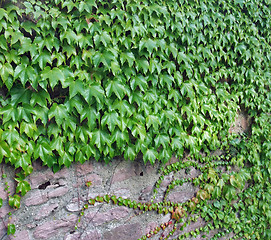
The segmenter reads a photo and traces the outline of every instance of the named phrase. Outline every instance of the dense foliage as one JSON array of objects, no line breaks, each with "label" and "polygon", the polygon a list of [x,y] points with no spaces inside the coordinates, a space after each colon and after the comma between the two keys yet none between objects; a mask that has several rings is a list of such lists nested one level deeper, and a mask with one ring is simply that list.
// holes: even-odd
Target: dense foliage
[{"label": "dense foliage", "polygon": [[[108,162],[118,155],[133,161],[141,152],[145,161],[154,164],[157,160],[165,163],[174,155],[181,159],[185,150],[198,161],[202,160],[200,153],[208,154],[219,148],[226,152],[220,159],[221,165],[235,165],[243,170],[221,172],[215,161],[207,164],[198,182],[205,194],[217,201],[202,208],[217,225],[249,239],[270,239],[271,207],[271,189],[270,185],[271,163],[271,118],[270,114],[271,104],[271,4],[269,0],[202,1],[108,0],[47,0],[43,1],[27,0],[21,9],[11,4],[0,7],[0,160],[23,170],[16,179],[18,183],[17,192],[23,195],[31,188],[23,178],[32,172],[32,162],[38,159],[55,171],[76,161],[83,162],[91,158]],[[229,135],[229,128],[240,110],[244,111],[252,118],[252,126],[247,136]],[[9,198],[12,206],[19,207],[19,194]],[[226,205],[233,199],[238,200],[234,206]]]}]

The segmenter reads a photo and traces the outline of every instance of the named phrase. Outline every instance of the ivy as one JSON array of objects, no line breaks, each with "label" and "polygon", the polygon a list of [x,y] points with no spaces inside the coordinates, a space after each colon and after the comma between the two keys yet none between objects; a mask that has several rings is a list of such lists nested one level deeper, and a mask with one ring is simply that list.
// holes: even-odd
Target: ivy
[{"label": "ivy", "polygon": [[[154,0],[133,1],[68,0],[44,1],[24,1],[22,9],[13,4],[4,4],[0,9],[0,160],[22,171],[14,178],[17,182],[16,194],[8,197],[10,205],[15,208],[20,207],[20,198],[31,189],[25,178],[32,172],[32,162],[38,159],[55,171],[78,161],[82,163],[92,158],[108,162],[118,156],[133,160],[142,153],[145,163],[167,162],[173,155],[181,160],[187,152],[197,162],[204,166],[199,167],[202,176],[192,181],[200,187],[197,198],[204,202],[201,210],[207,221],[213,219],[214,225],[205,225],[204,231],[214,227],[220,227],[235,233],[235,237],[251,239],[270,238],[270,211],[269,207],[270,183],[271,130],[270,57],[270,17],[271,7],[269,1],[202,1],[171,1],[167,3]],[[251,118],[252,126],[245,135],[228,134],[239,111],[245,112]],[[182,218],[183,210],[178,207],[172,210],[172,219],[177,222]],[[208,156],[219,148],[224,153],[215,160],[211,157],[201,158],[202,154]],[[178,165],[164,169],[163,174],[178,170],[184,166]],[[112,201],[130,207],[134,204],[111,197]],[[190,211],[197,211],[197,200],[188,203]],[[214,209],[207,209],[208,198],[215,203]],[[231,206],[232,199],[238,202],[235,211]],[[180,180],[170,184],[171,188],[184,182]],[[143,209],[158,208],[159,206],[139,206]],[[111,202],[108,196],[97,200]],[[195,230],[190,236],[198,235],[201,230]],[[234,215],[239,215],[243,223],[238,222]],[[178,238],[183,239],[190,234],[186,233]],[[13,226],[9,226],[9,233],[13,233]],[[254,225],[249,224],[253,216]]]}]

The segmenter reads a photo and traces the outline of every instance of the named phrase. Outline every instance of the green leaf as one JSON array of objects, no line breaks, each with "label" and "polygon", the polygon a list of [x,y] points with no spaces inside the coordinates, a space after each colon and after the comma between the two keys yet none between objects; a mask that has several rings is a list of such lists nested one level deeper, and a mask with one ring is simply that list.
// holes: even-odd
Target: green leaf
[{"label": "green leaf", "polygon": [[79,93],[79,94],[83,93],[85,89],[84,84],[80,81],[76,80],[78,81],[70,81],[69,84],[69,97],[70,99],[74,97],[75,95]]},{"label": "green leaf", "polygon": [[[8,48],[6,39],[4,36],[4,35],[0,35],[0,48],[4,50],[5,51],[7,51],[7,46]],[[0,9],[2,9],[1,7]]]},{"label": "green leaf", "polygon": [[48,115],[50,122],[51,120],[51,119],[55,118],[55,120],[58,126],[60,127],[63,123],[65,120],[69,120],[69,117],[65,105],[61,104],[54,103],[49,110]]},{"label": "green leaf", "polygon": [[156,151],[153,149],[146,149],[148,150],[144,153],[143,158],[145,165],[147,162],[148,161],[153,165],[158,157],[158,155],[157,151]]},{"label": "green leaf", "polygon": [[129,67],[132,67],[135,61],[135,57],[133,53],[131,52],[124,52],[120,54],[120,61],[122,65],[126,62],[128,63]]},{"label": "green leaf", "polygon": [[104,47],[107,47],[110,42],[112,41],[110,35],[109,36],[108,32],[104,31],[100,34],[96,34],[94,37],[94,42],[97,47],[99,47],[101,41],[103,43]]},{"label": "green leaf", "polygon": [[14,164],[15,166],[15,168],[22,168],[23,170],[27,170],[29,166],[30,164],[31,166],[31,156],[29,154],[23,153],[21,156],[16,159]]},{"label": "green leaf", "polygon": [[60,157],[59,162],[59,166],[66,165],[64,166],[69,167],[73,161],[73,157],[70,153],[66,152],[63,152],[65,153]]},{"label": "green leaf", "polygon": [[33,107],[37,104],[42,107],[48,108],[47,107],[47,103],[51,103],[51,99],[49,93],[46,91],[42,89],[38,89],[40,90],[37,92],[32,92],[32,94],[30,100],[30,105]]},{"label": "green leaf", "polygon": [[216,183],[217,181],[216,182],[217,175],[216,171],[212,168],[209,168],[208,175],[208,180],[209,178],[211,183],[212,182]]},{"label": "green leaf", "polygon": [[18,209],[19,207],[20,209],[20,203],[21,197],[19,195],[15,194],[14,196],[9,196],[9,203],[10,207]]},{"label": "green leaf", "polygon": [[42,79],[45,80],[49,79],[49,82],[52,89],[58,84],[58,81],[63,82],[65,81],[65,77],[63,73],[59,68],[55,68],[51,69],[51,68],[47,66],[43,70],[41,74]]},{"label": "green leaf", "polygon": [[144,92],[148,89],[148,85],[147,80],[144,76],[140,75],[137,76],[132,78],[131,83],[130,81],[131,87],[131,89],[134,91],[135,90],[138,85],[140,89],[140,90]]},{"label": "green leaf", "polygon": [[24,103],[29,104],[31,96],[31,91],[29,89],[19,88],[14,88],[10,91],[11,97],[11,104],[15,106],[16,106],[20,103]]},{"label": "green leaf", "polygon": [[107,51],[109,52],[102,52],[104,53],[96,52],[95,55],[91,58],[93,59],[94,67],[97,68],[101,63],[108,69],[112,68],[111,67],[111,62],[116,59],[115,58],[114,56],[111,52]]},{"label": "green leaf", "polygon": [[170,141],[169,136],[168,136],[164,134],[157,134],[157,135],[154,140],[155,144],[156,149],[157,148],[161,146],[161,145],[165,148],[167,148],[169,144]]},{"label": "green leaf", "polygon": [[112,94],[113,93],[121,100],[124,96],[126,93],[126,89],[124,85],[120,82],[116,80],[114,81],[109,81],[105,89],[106,91],[107,98],[108,96],[109,98]]},{"label": "green leaf", "polygon": [[66,39],[68,44],[71,45],[73,43],[78,41],[78,38],[77,34],[71,29],[69,28],[65,31],[61,32],[60,37],[61,42],[65,42],[62,40]]},{"label": "green leaf", "polygon": [[34,158],[36,159],[40,158],[47,166],[51,167],[56,163],[56,159],[52,158],[53,155],[51,147],[48,140],[44,138],[38,140],[36,147],[34,151]]},{"label": "green leaf", "polygon": [[223,194],[228,201],[232,201],[231,200],[236,198],[237,194],[236,196],[236,190],[233,186],[227,185],[225,185],[223,189]]},{"label": "green leaf", "polygon": [[96,120],[99,120],[100,118],[100,113],[94,108],[89,106],[85,106],[87,107],[84,107],[80,116],[80,122],[81,122],[86,119],[87,119],[87,123],[89,127],[90,128],[92,129],[96,127]]},{"label": "green leaf", "polygon": [[30,184],[26,181],[22,180],[24,181],[19,181],[19,183],[17,185],[16,189],[16,193],[21,193],[22,196],[24,196],[27,192],[31,190]]},{"label": "green leaf", "polygon": [[133,147],[127,146],[129,147],[125,148],[124,157],[127,161],[128,159],[132,161],[135,159],[136,155],[136,153]]},{"label": "green leaf", "polygon": [[146,74],[148,72],[149,68],[149,62],[145,59],[137,59],[136,64],[136,68],[139,74],[140,72],[141,74],[140,70],[143,70],[143,73]]},{"label": "green leaf", "polygon": [[160,121],[158,117],[154,115],[148,115],[146,119],[146,125],[148,130],[152,124],[153,127],[155,131],[156,130],[157,131],[159,127],[160,123]]},{"label": "green leaf", "polygon": [[152,54],[154,48],[157,52],[157,45],[156,41],[153,40],[149,38],[149,39],[146,40],[144,39],[139,42],[139,51],[140,51],[145,48],[146,48],[150,55]]},{"label": "green leaf", "polygon": [[2,80],[5,84],[8,89],[10,90],[12,86],[13,82],[13,78],[14,72],[12,65],[8,63],[5,63],[0,69],[0,76]]},{"label": "green leaf", "polygon": [[259,170],[255,172],[253,176],[253,178],[255,182],[261,183],[263,180],[262,174],[260,170]]},{"label": "green leaf", "polygon": [[44,69],[48,63],[49,64],[52,65],[52,55],[48,50],[44,50],[37,55],[36,56],[33,60],[33,64],[34,63],[38,62],[40,69]]},{"label": "green leaf", "polygon": [[113,108],[119,110],[120,116],[125,116],[129,117],[133,114],[134,110],[134,107],[130,104],[129,104],[127,100],[116,100],[113,105]]},{"label": "green leaf", "polygon": [[8,145],[5,141],[0,141],[0,163],[1,163],[4,157],[9,157],[10,155],[10,149]]},{"label": "green leaf", "polygon": [[104,101],[104,91],[100,84],[93,83],[88,86],[86,86],[84,91],[80,94],[83,96],[87,103],[91,105],[94,101],[93,97],[95,98],[98,103],[100,103]]},{"label": "green leaf", "polygon": [[98,129],[93,132],[92,143],[95,144],[100,151],[101,153],[105,144],[107,144],[110,148],[111,144],[111,138],[110,140],[109,135],[106,131]]},{"label": "green leaf", "polygon": [[136,136],[139,135],[141,141],[145,141],[144,140],[146,136],[146,130],[144,126],[138,123],[135,123],[132,129],[132,134],[134,137],[138,137]]},{"label": "green leaf", "polygon": [[16,231],[15,225],[10,223],[8,223],[7,228],[7,234],[10,235],[14,235]]},{"label": "green leaf", "polygon": [[111,113],[105,113],[103,117],[102,116],[101,125],[103,126],[107,125],[109,130],[110,130],[111,134],[114,131],[116,126],[120,124],[119,116],[118,113],[114,112],[109,112]]},{"label": "green leaf", "polygon": [[114,76],[116,76],[121,70],[119,63],[116,61],[111,61],[111,70]]},{"label": "green leaf", "polygon": [[117,147],[121,149],[124,146],[129,142],[129,136],[127,132],[119,131],[121,130],[116,129],[113,134],[112,138],[112,142],[116,142],[117,143]]}]

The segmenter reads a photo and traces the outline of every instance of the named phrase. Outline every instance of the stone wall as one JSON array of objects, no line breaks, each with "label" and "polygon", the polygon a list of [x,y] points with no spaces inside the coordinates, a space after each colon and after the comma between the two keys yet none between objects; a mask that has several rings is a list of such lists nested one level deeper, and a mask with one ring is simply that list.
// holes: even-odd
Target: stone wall
[{"label": "stone wall", "polygon": [[[3,205],[0,209],[0,240],[32,240],[37,239],[58,240],[62,239],[69,240],[135,240],[161,224],[170,221],[170,214],[164,215],[153,211],[143,212],[125,207],[104,203],[97,203],[87,209],[79,224],[77,229],[75,229],[82,208],[89,198],[107,194],[119,196],[140,202],[151,202],[154,186],[160,175],[158,172],[159,164],[152,166],[150,164],[144,165],[140,157],[133,162],[120,159],[115,159],[109,164],[94,161],[88,161],[83,164],[75,163],[69,168],[64,168],[55,174],[49,169],[41,165],[41,162],[34,162],[34,172],[26,179],[30,182],[32,190],[22,197],[21,206],[18,210],[11,209],[8,205],[8,197],[5,188],[5,181],[10,187],[11,194],[15,193],[14,174],[14,169],[6,165],[0,164],[0,172],[7,174],[7,178],[0,181],[0,197],[4,200]],[[168,200],[175,202],[184,202],[194,197],[198,189],[188,182],[172,190],[168,196]],[[201,174],[192,167],[189,172],[182,171],[166,176],[154,201],[158,202],[162,200],[168,185],[173,179],[192,178]],[[240,113],[230,131],[238,134],[249,130],[250,122],[244,113]],[[6,227],[8,222],[16,224],[16,231],[15,236],[7,236]],[[197,222],[191,224],[183,231],[190,231],[206,224],[200,217]],[[211,231],[207,237],[208,240],[215,232]],[[169,163],[179,161],[173,157]],[[86,182],[91,182],[91,187],[86,186]],[[159,235],[151,239],[159,239]],[[11,211],[11,219],[8,217]],[[200,235],[195,239],[201,239]]]},{"label": "stone wall", "polygon": [[[32,190],[22,197],[21,203],[21,207],[16,211],[8,207],[7,194],[4,190],[6,180],[10,186],[11,194],[15,191],[13,176],[14,169],[1,165],[2,170],[9,176],[4,180],[1,180],[0,191],[0,197],[4,199],[4,203],[2,208],[0,208],[0,216],[5,221],[0,223],[0,239],[8,239],[8,237],[2,237],[7,233],[3,223],[14,222],[16,226],[16,235],[10,239],[30,240],[28,239],[64,239],[68,240],[77,239],[108,239],[117,240],[137,239],[159,225],[170,220],[170,214],[164,215],[154,212],[148,212],[144,213],[126,207],[103,203],[98,203],[86,210],[85,215],[78,225],[78,229],[75,230],[80,211],[88,198],[107,194],[119,196],[142,202],[150,202],[152,197],[154,184],[160,176],[157,171],[159,166],[144,165],[140,159],[133,162],[117,159],[107,165],[101,162],[91,161],[81,164],[73,164],[69,169],[65,168],[54,174],[51,170],[46,167],[41,166],[41,163],[35,161],[34,168],[34,172],[28,177]],[[185,184],[178,189],[177,187],[167,198],[172,201],[181,202],[188,200],[194,196],[196,188],[189,184]],[[174,177],[171,173],[164,181],[162,185],[155,201],[161,201],[167,186]],[[190,173],[186,176],[185,172],[179,173],[178,177],[193,177],[199,174],[195,169],[191,169]],[[8,212],[12,212],[12,216],[11,220],[8,219]],[[89,187],[85,186],[89,180],[93,184]],[[173,158],[172,162],[177,160]]]}]

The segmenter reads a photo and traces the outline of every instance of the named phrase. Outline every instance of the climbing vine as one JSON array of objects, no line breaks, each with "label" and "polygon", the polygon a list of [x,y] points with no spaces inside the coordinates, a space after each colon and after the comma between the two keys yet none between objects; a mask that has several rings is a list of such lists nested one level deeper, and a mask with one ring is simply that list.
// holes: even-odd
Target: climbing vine
[{"label": "climbing vine", "polygon": [[[83,163],[92,158],[107,162],[118,156],[133,160],[142,153],[144,162],[154,164],[158,162],[165,164],[174,155],[181,161],[163,169],[161,178],[156,184],[158,189],[163,176],[172,171],[177,171],[190,164],[203,172],[198,178],[190,180],[200,188],[196,197],[186,203],[174,205],[164,202],[146,205],[104,195],[97,199],[90,199],[89,205],[101,201],[111,202],[135,208],[171,212],[173,229],[180,228],[180,222],[189,217],[200,216],[210,223],[203,228],[191,234],[195,235],[214,227],[221,229],[220,233],[235,232],[235,238],[258,239],[270,239],[271,211],[270,207],[271,141],[271,96],[270,89],[271,29],[270,24],[271,4],[269,0],[199,1],[114,0],[110,1],[92,0],[30,0],[22,1],[19,7],[11,3],[2,5],[0,12],[0,161],[20,170],[15,179],[17,183],[16,194],[9,197],[9,204],[15,208],[20,208],[20,200],[31,188],[25,178],[33,171],[32,162],[38,159],[56,172],[64,166],[69,167],[73,161]],[[251,128],[245,135],[229,134],[229,129],[239,111],[245,111],[252,120]],[[175,186],[183,184],[188,179],[176,179],[170,185],[166,194]],[[210,153],[220,148],[224,153],[218,157],[211,157]],[[181,162],[185,151],[191,155],[191,162]],[[187,236],[182,234],[179,239]]]}]

